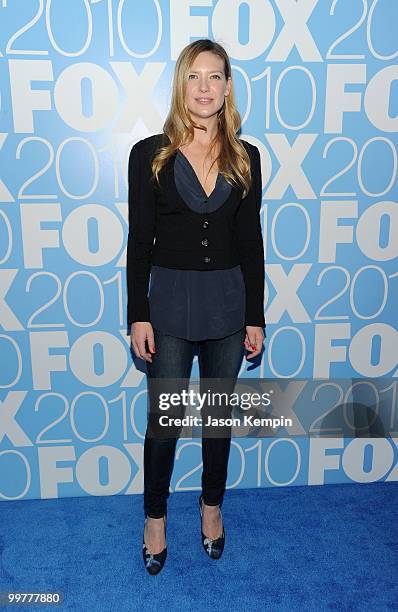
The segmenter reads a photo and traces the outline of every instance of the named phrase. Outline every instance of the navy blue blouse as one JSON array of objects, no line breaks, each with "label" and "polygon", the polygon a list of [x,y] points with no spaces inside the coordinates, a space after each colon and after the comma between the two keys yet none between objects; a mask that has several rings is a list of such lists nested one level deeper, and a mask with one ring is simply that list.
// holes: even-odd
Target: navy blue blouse
[{"label": "navy blue blouse", "polygon": [[[244,326],[245,318],[245,285],[240,265],[229,269],[217,270],[192,270],[174,269],[153,265],[151,269],[149,293],[150,318],[153,328],[173,336],[195,341],[220,338],[236,332]],[[212,212],[221,206],[230,194],[231,186],[219,172],[215,187],[210,196],[206,194],[189,160],[181,151],[177,150],[174,166],[174,175],[176,186],[181,196],[190,208],[197,212]]]}]

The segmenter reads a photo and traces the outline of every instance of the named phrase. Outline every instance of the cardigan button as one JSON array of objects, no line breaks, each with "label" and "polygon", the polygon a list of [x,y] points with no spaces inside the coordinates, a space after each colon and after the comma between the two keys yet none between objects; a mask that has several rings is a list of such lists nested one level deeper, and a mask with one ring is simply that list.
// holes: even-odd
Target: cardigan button
[{"label": "cardigan button", "polygon": [[204,246],[208,246],[208,239],[203,239],[201,242],[202,245]]},{"label": "cardigan button", "polygon": [[205,220],[202,225],[203,228],[206,229],[208,227],[209,223],[207,220]]},{"label": "cardigan button", "polygon": [[204,257],[204,262],[206,263],[210,263],[211,259],[210,257]]}]

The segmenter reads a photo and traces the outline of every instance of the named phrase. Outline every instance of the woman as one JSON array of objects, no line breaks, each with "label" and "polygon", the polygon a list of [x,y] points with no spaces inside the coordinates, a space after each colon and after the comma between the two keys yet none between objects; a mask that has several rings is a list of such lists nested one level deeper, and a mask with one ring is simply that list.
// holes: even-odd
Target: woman
[{"label": "woman", "polygon": [[[164,124],[163,133],[140,140],[131,150],[129,162],[129,232],[127,254],[128,325],[131,329],[131,345],[136,356],[146,361],[151,418],[156,406],[154,383],[160,378],[178,379],[180,385],[173,390],[180,391],[188,385],[195,347],[199,349],[200,378],[236,381],[245,349],[251,353],[247,358],[253,358],[261,352],[264,339],[264,254],[260,218],[262,184],[259,151],[255,146],[237,137],[241,122],[234,100],[230,60],[222,46],[208,39],[193,42],[183,49],[176,63],[170,112]],[[143,543],[143,559],[147,571],[154,576],[162,569],[167,555],[166,536],[167,501],[177,439],[177,434],[167,438],[150,435],[147,426],[144,447],[144,499],[145,521]],[[212,559],[219,559],[224,547],[225,533],[220,510],[224,495],[230,446],[230,436],[202,438],[202,494],[199,499],[203,548]]]}]

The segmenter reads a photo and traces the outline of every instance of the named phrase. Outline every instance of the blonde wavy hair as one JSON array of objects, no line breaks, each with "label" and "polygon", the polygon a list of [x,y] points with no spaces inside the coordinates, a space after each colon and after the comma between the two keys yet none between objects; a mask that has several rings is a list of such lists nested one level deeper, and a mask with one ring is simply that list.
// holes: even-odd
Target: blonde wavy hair
[{"label": "blonde wavy hair", "polygon": [[[194,123],[190,117],[185,102],[185,88],[189,71],[198,54],[204,51],[209,51],[221,57],[224,61],[224,73],[226,81],[232,74],[230,62],[227,52],[220,44],[209,39],[200,39],[191,43],[184,48],[177,59],[173,81],[171,105],[168,115],[163,126],[163,131],[168,137],[170,142],[159,148],[152,161],[151,167],[154,180],[159,184],[159,176],[160,172],[170,158],[180,146],[190,143],[194,137],[194,127],[207,131],[206,126]],[[229,94],[224,98],[224,103],[218,114],[219,129],[217,134],[211,142],[209,152],[213,149],[218,141],[220,146],[219,155],[213,160],[211,166],[218,160],[218,170],[228,182],[242,188],[243,192],[242,197],[246,197],[251,185],[250,158],[244,146],[236,135],[241,126],[241,118],[235,103],[233,82],[231,78],[231,86]]]}]

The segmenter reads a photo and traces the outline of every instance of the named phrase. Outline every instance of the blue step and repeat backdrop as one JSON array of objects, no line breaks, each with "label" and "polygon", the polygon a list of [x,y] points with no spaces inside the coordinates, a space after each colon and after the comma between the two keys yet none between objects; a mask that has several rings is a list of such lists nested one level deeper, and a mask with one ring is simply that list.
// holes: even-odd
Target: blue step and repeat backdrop
[{"label": "blue step and repeat backdrop", "polygon": [[[391,404],[389,432],[398,431],[395,407],[398,370],[398,194],[397,165],[398,97],[398,2],[391,0],[0,0],[0,492],[0,500],[142,493],[142,462],[147,400],[145,365],[132,359],[126,321],[127,162],[130,149],[137,140],[161,131],[169,106],[174,65],[181,49],[195,38],[210,37],[224,45],[231,57],[238,107],[243,119],[241,137],[257,145],[261,153],[263,178],[262,222],[265,248],[267,338],[261,362],[254,367],[244,359],[240,378],[272,378],[280,388],[300,378],[328,380],[337,397],[322,406],[318,416],[329,413],[342,397],[338,379],[387,379],[382,392]],[[341,437],[330,427],[326,436],[292,438],[281,429],[275,438],[232,440],[228,487],[256,487],[398,480],[398,453],[394,438]],[[201,439],[180,439],[171,488],[175,491],[200,489]],[[197,357],[191,375],[198,377]]]}]

